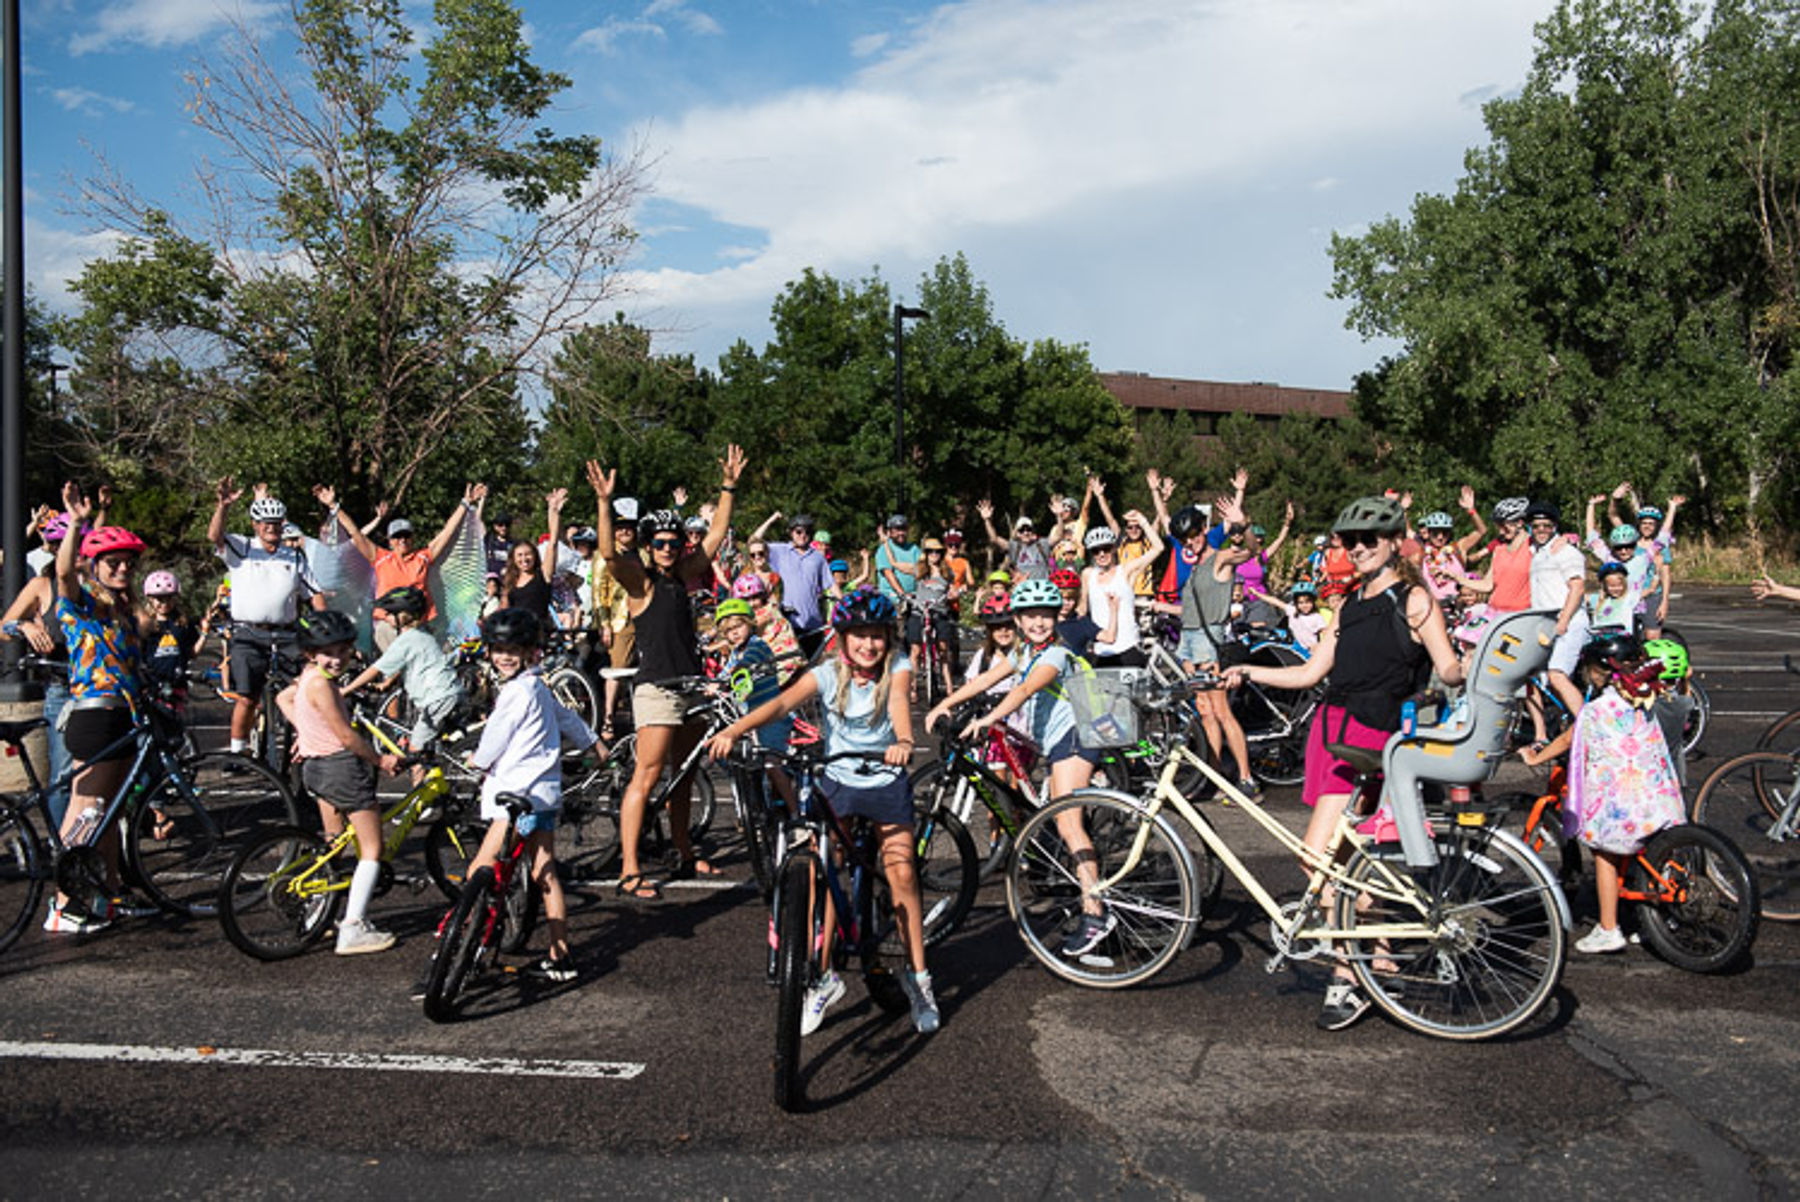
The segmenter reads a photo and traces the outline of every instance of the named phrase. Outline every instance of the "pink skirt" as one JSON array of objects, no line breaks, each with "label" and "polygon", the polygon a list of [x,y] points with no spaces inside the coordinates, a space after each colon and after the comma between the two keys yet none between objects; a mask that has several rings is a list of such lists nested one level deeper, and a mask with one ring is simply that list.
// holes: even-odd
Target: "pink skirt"
[{"label": "pink skirt", "polygon": [[1303,801],[1310,806],[1315,805],[1321,796],[1352,794],[1357,773],[1351,765],[1331,754],[1325,747],[1328,735],[1331,742],[1378,751],[1385,747],[1392,733],[1374,729],[1361,723],[1338,706],[1322,703],[1315,713],[1306,744]]}]

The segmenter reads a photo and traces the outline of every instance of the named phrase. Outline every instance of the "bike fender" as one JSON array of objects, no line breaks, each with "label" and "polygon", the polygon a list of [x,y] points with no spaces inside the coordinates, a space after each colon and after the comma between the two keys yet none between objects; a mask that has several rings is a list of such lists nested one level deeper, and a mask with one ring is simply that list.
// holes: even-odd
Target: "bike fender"
[{"label": "bike fender", "polygon": [[[1557,873],[1551,870],[1545,864],[1544,868],[1548,878],[1555,884],[1555,898],[1561,923],[1565,931],[1573,931],[1573,925],[1570,907]],[[1542,860],[1523,839],[1506,830],[1490,827],[1490,836],[1494,841],[1506,843],[1515,850],[1538,860],[1541,866]]]}]

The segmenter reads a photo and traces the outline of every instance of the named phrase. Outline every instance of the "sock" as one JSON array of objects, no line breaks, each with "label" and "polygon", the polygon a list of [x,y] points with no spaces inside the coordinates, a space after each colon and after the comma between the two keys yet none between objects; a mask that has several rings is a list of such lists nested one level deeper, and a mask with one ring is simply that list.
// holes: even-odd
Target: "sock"
[{"label": "sock", "polygon": [[359,860],[353,873],[345,917],[346,923],[358,923],[364,921],[367,907],[380,877],[380,862],[373,860]]},{"label": "sock", "polygon": [[234,754],[242,754],[246,752],[248,747],[248,741],[245,739],[233,738],[230,741],[230,752]]}]

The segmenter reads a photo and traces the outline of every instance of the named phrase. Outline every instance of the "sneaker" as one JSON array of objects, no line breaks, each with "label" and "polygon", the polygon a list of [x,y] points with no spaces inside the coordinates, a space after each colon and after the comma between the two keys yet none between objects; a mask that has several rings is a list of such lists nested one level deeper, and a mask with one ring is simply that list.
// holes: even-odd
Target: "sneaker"
[{"label": "sneaker", "polygon": [[1628,945],[1628,941],[1622,930],[1616,927],[1609,929],[1597,924],[1592,931],[1574,944],[1576,951],[1586,954],[1606,954],[1624,950]]},{"label": "sneaker", "polygon": [[126,918],[140,918],[154,916],[162,911],[159,906],[131,890],[126,890],[110,899],[107,918],[111,920]]},{"label": "sneaker", "polygon": [[1118,920],[1109,907],[1099,916],[1083,913],[1078,926],[1064,941],[1059,950],[1064,957],[1078,957],[1091,950],[1115,929]]},{"label": "sneaker", "polygon": [[87,934],[101,930],[110,925],[109,920],[91,916],[72,906],[60,906],[52,899],[42,930],[54,934]]},{"label": "sneaker", "polygon": [[379,930],[364,921],[347,921],[340,924],[336,944],[336,954],[343,956],[381,952],[393,947],[396,941],[391,933]]},{"label": "sneaker", "polygon": [[1262,795],[1260,784],[1253,778],[1246,778],[1237,782],[1236,789],[1248,799],[1253,801],[1261,799]]},{"label": "sneaker", "polygon": [[547,955],[524,969],[524,974],[533,979],[547,982],[560,983],[572,982],[577,979],[577,971],[571,959],[556,959]]},{"label": "sneaker", "polygon": [[1328,986],[1323,1005],[1317,1024],[1320,1029],[1330,1031],[1342,1030],[1355,1023],[1368,1009],[1371,1003],[1357,989],[1353,983],[1334,979]]},{"label": "sneaker", "polygon": [[935,999],[929,971],[916,973],[909,971],[897,973],[900,984],[910,1003],[912,1021],[916,1032],[920,1034],[932,1034],[939,1029],[941,1018]]},{"label": "sneaker", "polygon": [[840,976],[834,972],[830,972],[809,990],[804,1000],[800,1030],[802,1036],[810,1035],[820,1027],[826,1010],[845,996],[846,987]]}]

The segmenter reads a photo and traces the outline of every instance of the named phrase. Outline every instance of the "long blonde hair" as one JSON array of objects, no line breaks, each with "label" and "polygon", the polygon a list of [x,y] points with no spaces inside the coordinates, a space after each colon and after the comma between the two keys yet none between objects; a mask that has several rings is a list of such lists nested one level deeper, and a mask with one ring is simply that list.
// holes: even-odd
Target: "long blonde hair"
[{"label": "long blonde hair", "polygon": [[[847,707],[855,670],[848,657],[847,642],[848,630],[840,632],[838,643],[838,668],[831,708],[840,719],[847,717]],[[887,713],[894,663],[899,653],[898,641],[890,629],[881,626],[887,645],[876,687],[874,714],[878,717]]]}]

